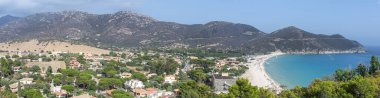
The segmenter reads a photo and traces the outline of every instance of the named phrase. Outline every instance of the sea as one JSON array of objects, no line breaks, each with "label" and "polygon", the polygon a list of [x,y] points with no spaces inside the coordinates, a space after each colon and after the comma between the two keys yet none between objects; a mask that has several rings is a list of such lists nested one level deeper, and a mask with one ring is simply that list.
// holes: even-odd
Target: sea
[{"label": "sea", "polygon": [[276,81],[276,82],[289,88],[293,88],[296,86],[300,86],[307,87],[313,80],[317,78],[322,79],[332,77],[334,73],[337,69],[354,69],[357,65],[362,64],[369,66],[370,62],[371,56],[380,56],[380,47],[371,46],[366,47],[367,51],[366,53],[346,54],[309,54],[305,55],[299,54],[292,54],[282,55],[275,57],[271,58],[267,60],[264,66],[266,71],[272,79]]}]

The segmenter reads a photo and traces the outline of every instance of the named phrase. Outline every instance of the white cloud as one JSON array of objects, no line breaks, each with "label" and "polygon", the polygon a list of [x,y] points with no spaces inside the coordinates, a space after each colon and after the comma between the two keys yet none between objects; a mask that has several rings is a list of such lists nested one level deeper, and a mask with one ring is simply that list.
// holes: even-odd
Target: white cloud
[{"label": "white cloud", "polygon": [[144,1],[145,0],[0,0],[0,15],[3,14],[9,14],[16,15],[20,16],[27,15],[34,13],[43,12],[55,11],[70,10],[76,10],[87,11],[93,13],[109,13],[122,10],[132,9],[141,5]]}]

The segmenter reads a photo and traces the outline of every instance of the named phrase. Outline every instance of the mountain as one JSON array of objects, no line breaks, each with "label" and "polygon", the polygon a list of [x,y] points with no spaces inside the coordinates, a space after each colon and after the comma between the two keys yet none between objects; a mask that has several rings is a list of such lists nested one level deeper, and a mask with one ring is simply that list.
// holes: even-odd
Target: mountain
[{"label": "mountain", "polygon": [[161,21],[137,13],[122,11],[112,14],[105,14],[99,15],[78,11],[65,11],[61,12],[55,12],[39,13],[22,18],[10,23],[0,28],[0,41],[23,40],[33,39],[46,40],[59,40],[77,42],[93,46],[104,48],[139,48],[148,47],[152,48],[163,47],[179,47],[230,50],[243,50],[250,53],[258,53],[271,52],[279,49],[285,52],[309,50],[334,50],[338,51],[353,50],[362,50],[362,46],[357,42],[346,39],[340,35],[318,35],[310,33],[294,27],[289,27],[267,34],[252,26],[244,24],[221,21],[214,21],[203,24],[192,24],[192,25]]},{"label": "mountain", "polygon": [[7,16],[0,17],[0,27],[4,25],[9,22],[14,21],[18,19],[20,19],[20,17],[10,16],[12,15],[5,15]]},{"label": "mountain", "polygon": [[314,34],[303,30],[293,26],[292,26],[278,30],[266,35],[263,37],[256,40],[252,41],[252,43],[245,46],[251,46],[250,48],[256,49],[255,51],[267,52],[268,50],[270,51],[274,51],[279,50],[289,52],[307,52],[318,53],[328,51],[341,52],[345,51],[346,52],[360,51],[364,50],[363,46],[359,43],[356,41],[350,40],[345,38],[341,35],[338,34],[332,35]]}]

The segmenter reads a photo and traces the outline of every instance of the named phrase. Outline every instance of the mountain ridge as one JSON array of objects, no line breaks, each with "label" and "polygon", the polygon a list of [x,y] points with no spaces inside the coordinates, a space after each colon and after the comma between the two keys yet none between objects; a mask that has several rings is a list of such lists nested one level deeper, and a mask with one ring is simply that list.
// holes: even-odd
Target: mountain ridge
[{"label": "mountain ridge", "polygon": [[12,21],[14,21],[21,18],[19,17],[18,17],[10,15],[7,15],[0,17],[0,27]]},{"label": "mountain ridge", "polygon": [[[171,22],[160,21],[148,16],[126,11],[122,11],[111,14],[103,14],[99,15],[78,11],[64,11],[60,12],[53,12],[39,13],[15,20],[0,28],[0,41],[9,41],[17,39],[38,39],[47,40],[52,39],[78,42],[92,46],[104,48],[116,48],[120,49],[127,48],[158,48],[162,47],[171,48],[177,47],[186,48],[198,48],[224,50],[242,50],[248,53],[265,53],[280,50],[285,52],[298,51],[322,51],[331,50],[338,51],[355,50],[360,51],[364,50],[363,46],[358,42],[347,39],[340,35],[328,35],[314,34],[292,26],[275,31],[271,33],[266,33],[250,25],[238,23],[234,23],[223,21],[213,21],[203,24],[183,24]],[[335,43],[343,43],[343,45],[339,45]],[[327,39],[330,41],[323,41]]]}]

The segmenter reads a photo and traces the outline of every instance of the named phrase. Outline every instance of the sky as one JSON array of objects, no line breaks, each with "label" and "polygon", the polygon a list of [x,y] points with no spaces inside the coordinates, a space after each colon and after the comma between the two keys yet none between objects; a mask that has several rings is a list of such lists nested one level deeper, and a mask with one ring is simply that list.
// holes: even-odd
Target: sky
[{"label": "sky", "polygon": [[279,29],[291,26],[295,26],[310,32],[318,34],[340,34],[352,40],[356,40],[365,45],[372,46],[380,46],[380,18],[380,0],[0,0],[0,16],[6,15],[25,16],[41,12],[51,12],[67,10],[74,10],[85,11],[90,13],[99,14],[114,13],[118,11],[133,11],[145,15],[150,16],[158,20],[176,22],[186,24],[202,24],[211,21],[224,21],[247,24],[251,25],[265,32],[269,33]]}]

